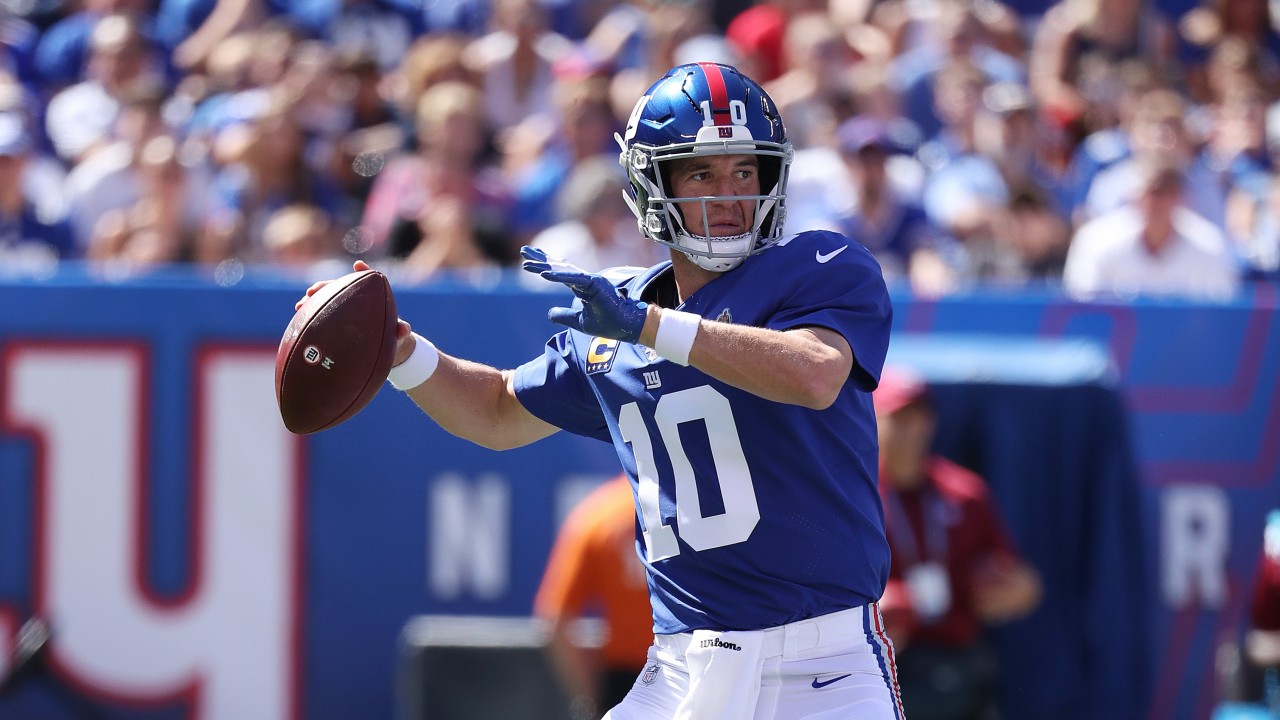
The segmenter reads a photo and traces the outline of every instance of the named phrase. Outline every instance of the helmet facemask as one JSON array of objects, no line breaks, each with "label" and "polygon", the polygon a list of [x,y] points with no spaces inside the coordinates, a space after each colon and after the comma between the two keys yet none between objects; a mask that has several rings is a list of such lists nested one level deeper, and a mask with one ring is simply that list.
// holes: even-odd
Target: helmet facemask
[{"label": "helmet facemask", "polygon": [[[628,192],[625,198],[637,218],[640,230],[652,240],[680,250],[697,266],[713,272],[725,272],[738,266],[747,256],[763,251],[781,239],[785,208],[785,191],[792,153],[790,145],[752,140],[730,140],[698,141],[656,147],[634,144],[628,149],[622,139],[617,137],[623,148],[620,160],[626,169],[635,194],[634,200]],[[669,168],[672,161],[709,155],[751,155],[757,159],[761,193],[755,195],[672,197]],[[695,234],[689,230],[689,224],[709,228],[708,203],[752,201],[755,206],[749,230],[739,235],[720,237]],[[687,223],[683,212],[702,212],[702,223]]]}]

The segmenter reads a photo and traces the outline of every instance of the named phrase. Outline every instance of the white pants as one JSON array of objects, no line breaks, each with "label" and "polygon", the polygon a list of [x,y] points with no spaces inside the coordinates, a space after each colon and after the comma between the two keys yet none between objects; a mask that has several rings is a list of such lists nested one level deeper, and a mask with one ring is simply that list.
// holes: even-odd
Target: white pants
[{"label": "white pants", "polygon": [[606,714],[604,720],[876,720],[903,720],[892,647],[884,630],[877,604],[873,604],[760,631],[719,633],[708,631],[656,636],[643,671],[622,703]]}]

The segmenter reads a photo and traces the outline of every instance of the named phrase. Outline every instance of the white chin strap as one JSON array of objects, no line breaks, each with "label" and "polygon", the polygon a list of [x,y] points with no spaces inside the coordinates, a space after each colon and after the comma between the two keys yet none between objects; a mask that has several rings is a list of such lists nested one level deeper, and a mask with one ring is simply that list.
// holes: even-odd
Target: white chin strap
[{"label": "white chin strap", "polygon": [[755,241],[756,233],[752,231],[735,236],[717,237],[699,236],[681,232],[677,234],[677,248],[683,251],[690,261],[700,268],[713,272],[725,272],[737,267],[751,251]]}]

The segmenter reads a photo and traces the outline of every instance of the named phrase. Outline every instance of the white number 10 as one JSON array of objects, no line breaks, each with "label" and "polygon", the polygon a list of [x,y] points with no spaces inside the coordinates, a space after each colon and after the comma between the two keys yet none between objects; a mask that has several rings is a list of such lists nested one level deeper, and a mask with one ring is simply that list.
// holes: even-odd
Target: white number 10
[{"label": "white number 10", "polygon": [[[747,125],[747,116],[745,104],[742,100],[729,100],[730,119],[733,125]],[[702,113],[704,126],[711,126],[715,124],[712,108],[709,100],[703,100],[700,104]]]},{"label": "white number 10", "polygon": [[[758,523],[760,515],[752,481],[728,399],[709,386],[701,386],[672,393],[659,398],[653,418],[670,459],[675,488],[676,518],[681,538],[695,550],[700,551],[745,541]],[[632,445],[638,477],[638,493],[648,560],[653,563],[680,553],[674,527],[663,525],[659,505],[659,484],[652,440],[637,403],[630,403],[620,408],[619,426],[623,439]],[[693,469],[680,439],[679,425],[700,420],[705,427],[725,512],[710,517],[704,516]]]}]

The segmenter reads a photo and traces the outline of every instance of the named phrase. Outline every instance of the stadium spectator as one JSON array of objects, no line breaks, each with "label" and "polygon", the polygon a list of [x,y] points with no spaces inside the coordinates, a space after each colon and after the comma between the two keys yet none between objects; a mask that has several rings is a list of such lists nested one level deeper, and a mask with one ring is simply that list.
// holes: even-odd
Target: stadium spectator
[{"label": "stadium spectator", "polygon": [[784,73],[764,86],[788,121],[788,132],[798,150],[820,144],[828,144],[841,114],[847,114],[850,101],[848,77],[854,70],[856,60],[854,50],[824,12],[812,12],[791,17],[784,34]]},{"label": "stadium spectator", "polygon": [[987,85],[985,75],[972,64],[959,62],[948,66],[940,73],[935,86],[938,109],[944,122],[943,128],[935,138],[921,147],[918,155],[928,171],[923,192],[922,203],[929,220],[963,242],[987,242],[993,236],[1000,209],[1008,206],[1009,190],[999,168],[991,157],[982,154],[975,141],[983,90]]},{"label": "stadium spectator", "polygon": [[1203,300],[1220,301],[1232,298],[1240,284],[1240,274],[1224,235],[1208,221],[1181,205],[1185,180],[1181,167],[1176,161],[1165,159],[1144,161],[1138,178],[1140,195],[1137,200],[1085,224],[1075,233],[1068,251],[1063,278],[1067,292],[1081,298],[1109,296],[1124,298],[1139,295],[1161,295]]},{"label": "stadium spectator", "polygon": [[1080,124],[1087,116],[1092,98],[1085,94],[1083,81],[1088,74],[1090,66],[1112,66],[1124,60],[1141,58],[1158,70],[1162,78],[1174,79],[1178,76],[1175,58],[1176,33],[1172,25],[1155,4],[1138,0],[1061,0],[1048,10],[1035,29],[1028,59],[1029,82],[1035,101],[1064,127]]},{"label": "stadium spectator", "polygon": [[929,35],[930,41],[921,42],[894,58],[890,66],[890,82],[895,91],[900,94],[905,115],[920,128],[925,137],[933,137],[943,128],[943,122],[935,105],[937,77],[943,69],[955,63],[971,64],[982,72],[986,82],[1025,83],[1026,70],[1022,63],[995,48],[992,34],[970,4],[952,1],[940,2],[922,33]]},{"label": "stadium spectator", "polygon": [[1252,210],[1265,202],[1274,167],[1266,136],[1266,96],[1252,81],[1242,79],[1240,83],[1229,86],[1223,96],[1206,108],[1211,126],[1208,131],[1208,138],[1201,155],[1206,171],[1224,190],[1222,226],[1242,256],[1251,233],[1250,228]]},{"label": "stadium spectator", "polygon": [[382,72],[391,71],[405,55],[413,42],[424,30],[425,17],[413,4],[394,0],[344,0],[338,3],[327,0],[293,0],[283,3],[285,16],[292,20],[308,37],[321,41],[338,56],[361,55],[371,58]]},{"label": "stadium spectator", "polygon": [[991,716],[999,677],[992,652],[983,639],[985,627],[1024,617],[1038,606],[1041,593],[1039,574],[1022,559],[1004,527],[1003,521],[983,478],[930,452],[937,416],[925,381],[906,368],[887,367],[873,396],[880,442],[880,490],[886,513],[886,528],[893,558],[890,577],[882,603],[886,624],[897,654],[905,717],[915,720],[977,720]]},{"label": "stadium spectator", "polygon": [[49,102],[45,121],[48,135],[58,156],[69,165],[73,165],[110,143],[112,126],[120,110],[122,98],[135,89],[164,82],[163,77],[156,65],[158,58],[137,17],[123,14],[106,15],[96,23],[89,39],[89,57],[85,80],[58,92]]},{"label": "stadium spectator", "polygon": [[1068,188],[1066,196],[1073,223],[1077,221],[1077,210],[1083,205],[1089,189],[1098,173],[1131,156],[1131,145],[1128,131],[1132,127],[1134,115],[1143,97],[1159,86],[1155,71],[1143,59],[1130,59],[1114,63],[1102,63],[1097,77],[1082,79],[1082,91],[1091,99],[1088,111],[1076,128],[1081,137],[1075,139],[1064,130],[1064,152],[1071,154],[1065,176]]},{"label": "stadium spectator", "polygon": [[1187,102],[1171,89],[1155,89],[1140,98],[1128,129],[1130,156],[1111,165],[1097,174],[1088,189],[1083,206],[1074,211],[1077,224],[1099,217],[1124,205],[1131,204],[1138,194],[1144,165],[1168,162],[1175,164],[1184,176],[1182,203],[1221,231],[1225,226],[1226,191],[1218,173],[1204,155],[1200,153],[1186,123]]},{"label": "stadium spectator", "polygon": [[37,199],[42,212],[46,218],[60,218],[69,214],[64,190],[67,173],[64,164],[47,148],[47,140],[41,131],[41,106],[36,96],[25,86],[15,80],[0,78],[0,114],[11,115],[21,122],[21,126],[28,137],[29,145],[25,153],[21,178],[24,196]]},{"label": "stadium spectator", "polygon": [[1272,172],[1265,175],[1265,185],[1255,191],[1236,190],[1229,204],[1228,225],[1232,233],[1232,239],[1249,273],[1256,276],[1275,277],[1280,268],[1280,178]]},{"label": "stadium spectator", "polygon": [[345,263],[337,241],[333,219],[320,208],[312,205],[299,203],[283,207],[273,213],[267,222],[263,232],[263,240],[266,253],[266,262],[289,269],[304,270],[310,277],[323,276],[322,273],[344,270]]},{"label": "stadium spectator", "polygon": [[172,64],[182,71],[191,72],[202,68],[215,48],[232,35],[247,31],[283,26],[277,18],[284,8],[286,0],[161,0],[157,21],[157,40],[171,50]]},{"label": "stadium spectator", "polygon": [[752,76],[767,84],[779,77],[785,70],[784,38],[790,13],[794,6],[808,6],[809,10],[817,11],[822,9],[822,3],[790,2],[784,0],[754,3],[732,18],[725,31],[726,36],[744,63],[743,70],[755,71]]},{"label": "stadium spectator", "polygon": [[19,265],[30,263],[47,264],[78,255],[69,225],[64,216],[59,215],[59,207],[50,208],[48,203],[55,198],[30,196],[23,177],[28,157],[33,149],[32,137],[23,116],[14,112],[0,112],[0,264]]},{"label": "stadium spectator", "polygon": [[72,168],[66,179],[66,190],[72,226],[79,247],[87,247],[99,220],[109,211],[131,206],[140,198],[140,190],[136,172],[138,157],[144,144],[152,138],[168,132],[161,114],[166,97],[162,87],[154,86],[140,87],[121,97],[121,109],[111,133],[113,141]]},{"label": "stadium spectator", "polygon": [[616,164],[617,147],[612,138],[619,128],[610,105],[608,80],[599,73],[579,71],[564,71],[552,86],[556,111],[553,115],[531,117],[507,135],[503,143],[503,166],[513,198],[513,230],[517,243],[525,244],[537,233],[555,223],[555,198],[567,178],[578,165],[595,157],[606,156]]},{"label": "stadium spectator", "polygon": [[199,228],[198,203],[200,185],[190,180],[188,171],[178,159],[178,145],[172,136],[161,134],[150,137],[139,147],[129,165],[128,174],[117,181],[129,184],[132,198],[128,204],[106,210],[95,223],[88,241],[88,258],[95,260],[123,260],[136,266],[192,260]]},{"label": "stadium spectator", "polygon": [[374,180],[387,158],[403,147],[406,136],[397,107],[383,94],[383,78],[370,57],[356,55],[335,57],[336,76],[328,83],[320,99],[321,105],[331,108],[333,122],[329,125],[329,135],[322,140],[325,147],[321,154],[329,159],[326,171],[340,188],[342,208],[337,218],[344,226],[353,227],[358,224]]},{"label": "stadium spectator", "polygon": [[36,44],[40,38],[40,30],[30,22],[15,16],[0,18],[0,79],[19,83],[27,92],[34,93],[42,84],[34,65],[34,56]]},{"label": "stadium spectator", "polygon": [[92,35],[101,20],[109,15],[128,15],[138,19],[142,30],[149,33],[152,17],[150,13],[152,4],[149,0],[83,0],[70,6],[78,8],[55,22],[43,31],[35,48],[34,63],[42,84],[46,90],[58,90],[82,80],[91,61],[93,40]]},{"label": "stadium spectator", "polygon": [[[633,266],[648,267],[659,260],[655,245],[637,237],[635,220],[626,205],[618,188],[624,176],[615,159],[601,156],[585,160],[575,166],[555,198],[556,212],[561,221],[535,235],[530,245],[585,269],[599,271],[612,267]],[[546,289],[546,283],[537,277],[522,275],[522,281],[532,287]]]},{"label": "stadium spectator", "polygon": [[396,69],[384,75],[382,94],[392,102],[407,130],[411,131],[418,100],[427,89],[441,82],[456,81],[479,86],[479,79],[465,61],[466,50],[469,40],[465,35],[443,34],[427,34],[417,39]]},{"label": "stadium spectator", "polygon": [[414,275],[424,279],[439,268],[512,264],[515,249],[509,237],[509,194],[499,168],[483,158],[488,134],[481,93],[474,86],[454,80],[434,85],[423,94],[417,105],[416,150],[391,159],[375,179],[361,223],[377,254],[403,260],[414,268]]},{"label": "stadium spectator", "polygon": [[[597,488],[577,505],[561,526],[534,600],[534,615],[548,622],[548,653],[566,692],[586,717],[596,718],[621,702],[640,676],[653,640],[652,620],[643,566],[637,554],[635,502],[628,478],[622,474]],[[575,642],[572,631],[575,619],[595,615],[605,622],[606,639],[597,658]]]},{"label": "stadium spectator", "polygon": [[899,150],[889,134],[889,128],[874,118],[861,116],[846,121],[837,131],[837,143],[843,160],[852,180],[856,200],[850,214],[842,219],[839,229],[862,242],[879,261],[887,280],[899,279],[908,280],[916,293],[932,298],[949,292],[956,286],[956,266],[962,252],[955,242],[929,221],[918,204],[902,196],[893,184],[888,171],[888,158]]},{"label": "stadium spectator", "polygon": [[1050,199],[1054,209],[1065,218],[1069,212],[1061,163],[1061,153],[1057,152],[1058,135],[1045,124],[1026,87],[1017,83],[993,83],[984,88],[978,113],[975,118],[975,151],[993,160],[1007,188],[1029,188]]},{"label": "stadium spectator", "polygon": [[467,50],[467,62],[478,73],[483,94],[484,112],[490,126],[495,133],[502,133],[534,114],[554,114],[555,109],[552,103],[553,68],[556,62],[570,52],[572,44],[568,39],[548,29],[545,9],[534,0],[497,0],[494,4],[492,20],[493,30],[471,43]]},{"label": "stadium spectator", "polygon": [[296,203],[307,203],[321,207],[333,217],[340,210],[336,184],[310,163],[307,152],[307,140],[293,107],[292,98],[277,92],[266,106],[242,121],[230,124],[219,132],[214,141],[213,157],[217,166],[210,180],[209,196],[195,256],[199,262],[216,263],[231,257],[259,260],[263,257],[263,229],[270,216],[278,209]]},{"label": "stadium spectator", "polygon": [[1231,47],[1231,53],[1256,69],[1259,82],[1273,95],[1280,90],[1280,35],[1273,20],[1270,5],[1266,0],[1204,0],[1199,6],[1190,10],[1178,21],[1179,53],[1181,63],[1186,69],[1185,85],[1189,94],[1203,103],[1211,99],[1210,59],[1218,48]]},{"label": "stadium spectator", "polygon": [[[671,2],[667,0],[632,0],[621,5],[602,20],[600,30],[588,38],[588,49],[596,54],[599,60],[615,68],[610,91],[615,116],[623,120],[631,111],[635,98],[647,88],[652,79],[677,63],[676,53],[688,41],[710,31],[710,9],[706,3],[686,2]],[[718,58],[698,58],[714,61]]]},{"label": "stadium spectator", "polygon": [[[1055,287],[1061,282],[1072,236],[1071,226],[1060,214],[1059,207],[1052,198],[1035,186],[1013,188],[1009,202],[996,226],[994,252],[986,258],[990,263],[987,267],[978,269],[970,268],[970,273],[981,278],[983,283],[1013,287],[1031,284],[1050,284]],[[981,261],[970,256],[970,263]]]},{"label": "stadium spectator", "polygon": [[832,4],[822,0],[767,0],[753,3],[720,4],[729,16],[723,33],[743,63],[743,69],[767,86],[788,69],[786,42],[785,36],[794,19],[800,16],[821,13],[827,14],[831,23],[843,29],[860,21],[866,15],[857,9],[833,12]]},{"label": "stadium spectator", "polygon": [[1058,166],[1060,156],[1055,149],[1056,132],[1044,123],[1024,86],[1010,83],[996,83],[984,88],[974,127],[974,145],[978,155],[992,162],[1008,192],[1008,201],[1002,206],[993,208],[988,232],[971,235],[964,244],[967,255],[965,277],[971,281],[1016,285],[1035,279],[1060,279],[1071,231],[1067,218],[1069,198],[1066,183]]}]

